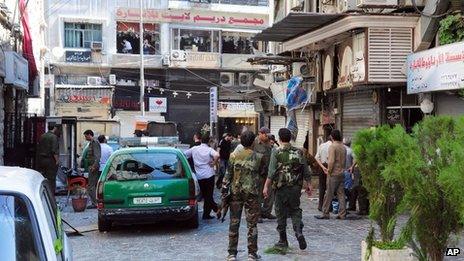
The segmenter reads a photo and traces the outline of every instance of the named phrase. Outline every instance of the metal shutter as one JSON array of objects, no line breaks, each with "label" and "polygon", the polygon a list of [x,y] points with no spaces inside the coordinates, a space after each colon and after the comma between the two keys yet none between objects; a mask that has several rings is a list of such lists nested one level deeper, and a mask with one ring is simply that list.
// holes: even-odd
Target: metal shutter
[{"label": "metal shutter", "polygon": [[303,148],[303,145],[305,141],[306,135],[308,131],[310,126],[311,112],[310,110],[306,109],[302,111],[301,109],[297,109],[296,114],[298,128],[298,132],[297,137],[293,145],[299,148]]},{"label": "metal shutter", "polygon": [[286,117],[284,116],[271,116],[270,119],[270,128],[271,134],[275,135],[275,136],[278,141],[278,132],[280,128],[284,128],[286,125]]},{"label": "metal shutter", "polygon": [[402,69],[407,59],[407,55],[412,52],[413,44],[412,28],[369,28],[368,33],[368,82],[406,82],[406,75],[402,74]]},{"label": "metal shutter", "polygon": [[359,130],[364,128],[368,128],[376,124],[375,110],[375,106],[372,100],[372,91],[366,91],[362,92],[345,93],[343,96],[342,126],[343,137],[349,138],[353,138],[355,133]]}]

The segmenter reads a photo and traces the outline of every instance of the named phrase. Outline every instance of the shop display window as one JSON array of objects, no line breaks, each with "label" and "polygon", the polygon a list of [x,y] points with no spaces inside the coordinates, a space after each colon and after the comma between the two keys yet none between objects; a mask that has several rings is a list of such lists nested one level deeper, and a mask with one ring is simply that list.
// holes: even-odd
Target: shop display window
[{"label": "shop display window", "polygon": [[[140,44],[139,40],[140,30],[139,23],[117,22],[117,53],[136,54],[140,54]],[[155,55],[160,54],[160,29],[158,24],[144,23],[144,36],[143,53],[147,55]]]},{"label": "shop display window", "polygon": [[253,34],[236,32],[222,32],[221,37],[222,49],[222,53],[231,54],[254,54],[258,47],[258,43],[252,40]]}]

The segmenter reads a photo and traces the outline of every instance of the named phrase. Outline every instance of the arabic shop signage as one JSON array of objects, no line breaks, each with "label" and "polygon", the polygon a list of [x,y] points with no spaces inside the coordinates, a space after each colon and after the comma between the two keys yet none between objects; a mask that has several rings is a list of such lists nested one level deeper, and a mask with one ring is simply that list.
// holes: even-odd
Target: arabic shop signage
[{"label": "arabic shop signage", "polygon": [[200,68],[219,68],[221,65],[220,60],[221,62],[220,55],[220,54],[213,53],[193,52],[187,51],[186,54],[186,59],[183,61],[173,61],[172,59],[170,66],[173,67],[178,67],[182,68],[187,67],[193,68],[191,67]]},{"label": "arabic shop signage", "polygon": [[66,51],[65,56],[66,63],[67,62],[82,63],[86,63],[91,62],[91,51]]},{"label": "arabic shop signage", "polygon": [[[206,10],[168,10],[146,9],[143,12],[143,16],[144,22],[160,23],[164,22],[167,23],[178,23],[202,25],[228,27],[239,27],[241,28],[246,27],[259,29],[268,27],[268,15],[224,12],[213,12]],[[116,11],[116,20],[132,21],[137,22],[140,18],[140,14],[138,9],[118,8]]]},{"label": "arabic shop signage", "polygon": [[409,55],[407,59],[407,93],[410,94],[436,91],[460,89],[464,88],[464,42],[460,42],[458,43],[446,45]]},{"label": "arabic shop signage", "polygon": [[55,89],[56,101],[58,103],[68,103],[73,104],[71,103],[86,104],[97,104],[110,105],[111,103],[113,91],[111,88],[79,88],[78,86],[74,87],[65,86],[57,86],[56,91]]}]

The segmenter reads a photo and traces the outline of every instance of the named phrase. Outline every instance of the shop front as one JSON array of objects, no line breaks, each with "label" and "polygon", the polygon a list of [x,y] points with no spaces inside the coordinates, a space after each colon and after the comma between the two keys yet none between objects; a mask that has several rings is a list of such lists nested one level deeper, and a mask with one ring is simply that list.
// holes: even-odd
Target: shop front
[{"label": "shop front", "polygon": [[62,116],[92,119],[108,119],[110,116],[110,112],[112,100],[113,92],[114,91],[112,86],[98,86],[58,85],[55,85],[55,108],[58,115]]},{"label": "shop front", "polygon": [[254,103],[238,102],[219,102],[218,107],[218,116],[219,126],[218,130],[221,138],[224,133],[230,133],[234,135],[237,135],[245,131],[251,131],[257,133],[259,126],[259,114],[255,110]]},{"label": "shop front", "polygon": [[379,125],[380,121],[380,98],[377,90],[364,90],[362,91],[353,91],[342,94],[342,122],[341,126],[343,137],[352,139],[357,131],[374,126]]}]

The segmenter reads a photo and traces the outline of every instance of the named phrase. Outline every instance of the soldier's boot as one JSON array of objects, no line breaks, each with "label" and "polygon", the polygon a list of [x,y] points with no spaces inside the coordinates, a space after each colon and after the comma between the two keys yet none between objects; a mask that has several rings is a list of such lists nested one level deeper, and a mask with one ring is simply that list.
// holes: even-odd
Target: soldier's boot
[{"label": "soldier's boot", "polygon": [[283,232],[279,232],[279,240],[274,246],[274,247],[279,248],[288,248],[288,246],[287,235],[285,231]]},{"label": "soldier's boot", "polygon": [[302,250],[303,250],[307,248],[307,244],[304,236],[302,233],[302,232],[301,228],[299,231],[298,229],[296,233],[295,231],[295,235],[299,244],[299,248]]}]

